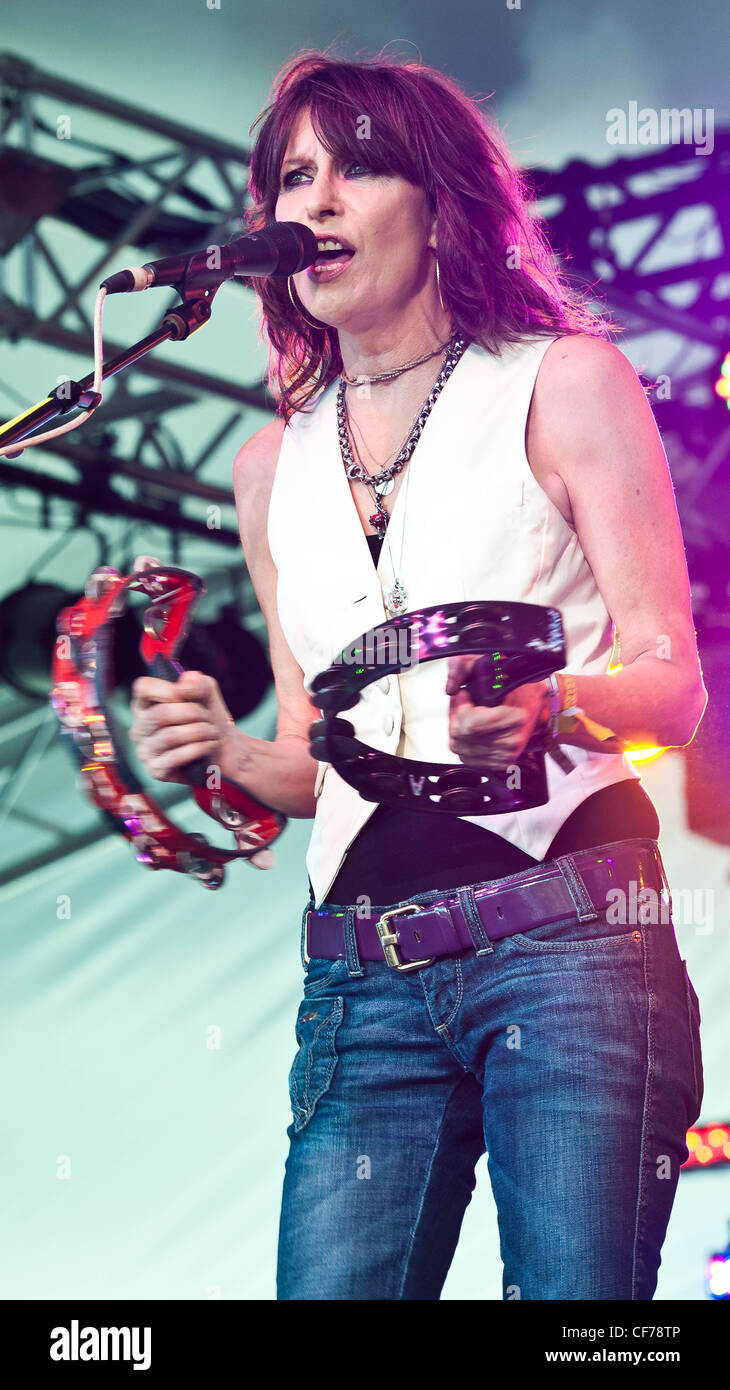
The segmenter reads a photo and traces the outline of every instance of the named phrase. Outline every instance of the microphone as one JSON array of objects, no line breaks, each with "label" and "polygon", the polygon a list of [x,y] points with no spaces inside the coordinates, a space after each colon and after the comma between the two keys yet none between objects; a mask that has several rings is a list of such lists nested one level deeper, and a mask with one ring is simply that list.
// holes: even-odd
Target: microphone
[{"label": "microphone", "polygon": [[288,276],[313,264],[319,252],[317,238],[309,228],[299,222],[274,222],[267,225],[262,231],[244,236],[222,246],[214,246],[189,254],[174,255],[116,272],[100,283],[108,294],[140,291],[151,287],[184,286],[186,290],[210,288],[236,276]]}]

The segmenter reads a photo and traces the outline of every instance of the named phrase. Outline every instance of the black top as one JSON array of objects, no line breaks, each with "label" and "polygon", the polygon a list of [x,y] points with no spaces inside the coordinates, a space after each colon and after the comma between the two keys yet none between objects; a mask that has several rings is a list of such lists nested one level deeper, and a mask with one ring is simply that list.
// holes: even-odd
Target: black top
[{"label": "black top", "polygon": [[[516,873],[540,863],[501,836],[457,817],[430,815],[380,803],[353,843],[326,897],[331,904],[353,904],[364,894],[377,906],[403,900],[413,893],[456,887]],[[547,860],[570,852],[634,836],[657,839],[661,828],[655,807],[637,779],[629,778],[594,792],[581,803],[558,830],[543,859]],[[375,565],[383,543],[375,534],[366,536]]]}]

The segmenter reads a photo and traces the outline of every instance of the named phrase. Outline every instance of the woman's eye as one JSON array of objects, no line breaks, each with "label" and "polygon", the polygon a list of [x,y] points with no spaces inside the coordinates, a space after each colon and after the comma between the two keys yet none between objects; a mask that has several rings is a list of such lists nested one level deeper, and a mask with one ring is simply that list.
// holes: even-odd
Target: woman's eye
[{"label": "woman's eye", "polygon": [[[284,188],[295,186],[293,180],[302,174],[306,174],[306,170],[296,169],[291,171],[284,177],[282,185]],[[357,161],[352,161],[347,167],[348,170],[354,169],[359,169],[369,173],[370,171],[369,167]]]}]

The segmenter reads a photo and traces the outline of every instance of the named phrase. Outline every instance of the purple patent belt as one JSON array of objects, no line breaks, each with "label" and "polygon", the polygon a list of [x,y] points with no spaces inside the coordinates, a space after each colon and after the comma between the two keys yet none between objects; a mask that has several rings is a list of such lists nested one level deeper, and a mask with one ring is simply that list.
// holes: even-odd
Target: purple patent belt
[{"label": "purple patent belt", "polygon": [[563,855],[513,875],[453,889],[433,891],[389,907],[324,905],[305,909],[306,956],[334,959],[347,957],[346,932],[354,932],[360,960],[382,961],[399,970],[419,968],[437,958],[473,949],[479,954],[491,951],[494,940],[574,916],[581,922],[595,920],[618,899],[613,895],[618,889],[629,906],[643,888],[670,891],[657,841],[647,838],[630,838]]}]

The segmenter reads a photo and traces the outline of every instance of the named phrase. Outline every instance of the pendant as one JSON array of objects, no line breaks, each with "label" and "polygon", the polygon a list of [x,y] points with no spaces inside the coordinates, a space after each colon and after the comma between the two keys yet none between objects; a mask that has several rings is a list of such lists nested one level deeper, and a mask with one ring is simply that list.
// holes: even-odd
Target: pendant
[{"label": "pendant", "polygon": [[380,540],[384,538],[389,519],[388,514],[380,509],[369,517],[369,524],[375,529]]},{"label": "pendant", "polygon": [[404,586],[399,579],[396,579],[394,586],[386,595],[386,605],[392,617],[396,616],[405,611],[407,607],[407,593]]},{"label": "pendant", "polygon": [[395,485],[395,481],[392,477],[384,482],[375,485],[375,490],[379,498],[389,495],[392,491]]}]

